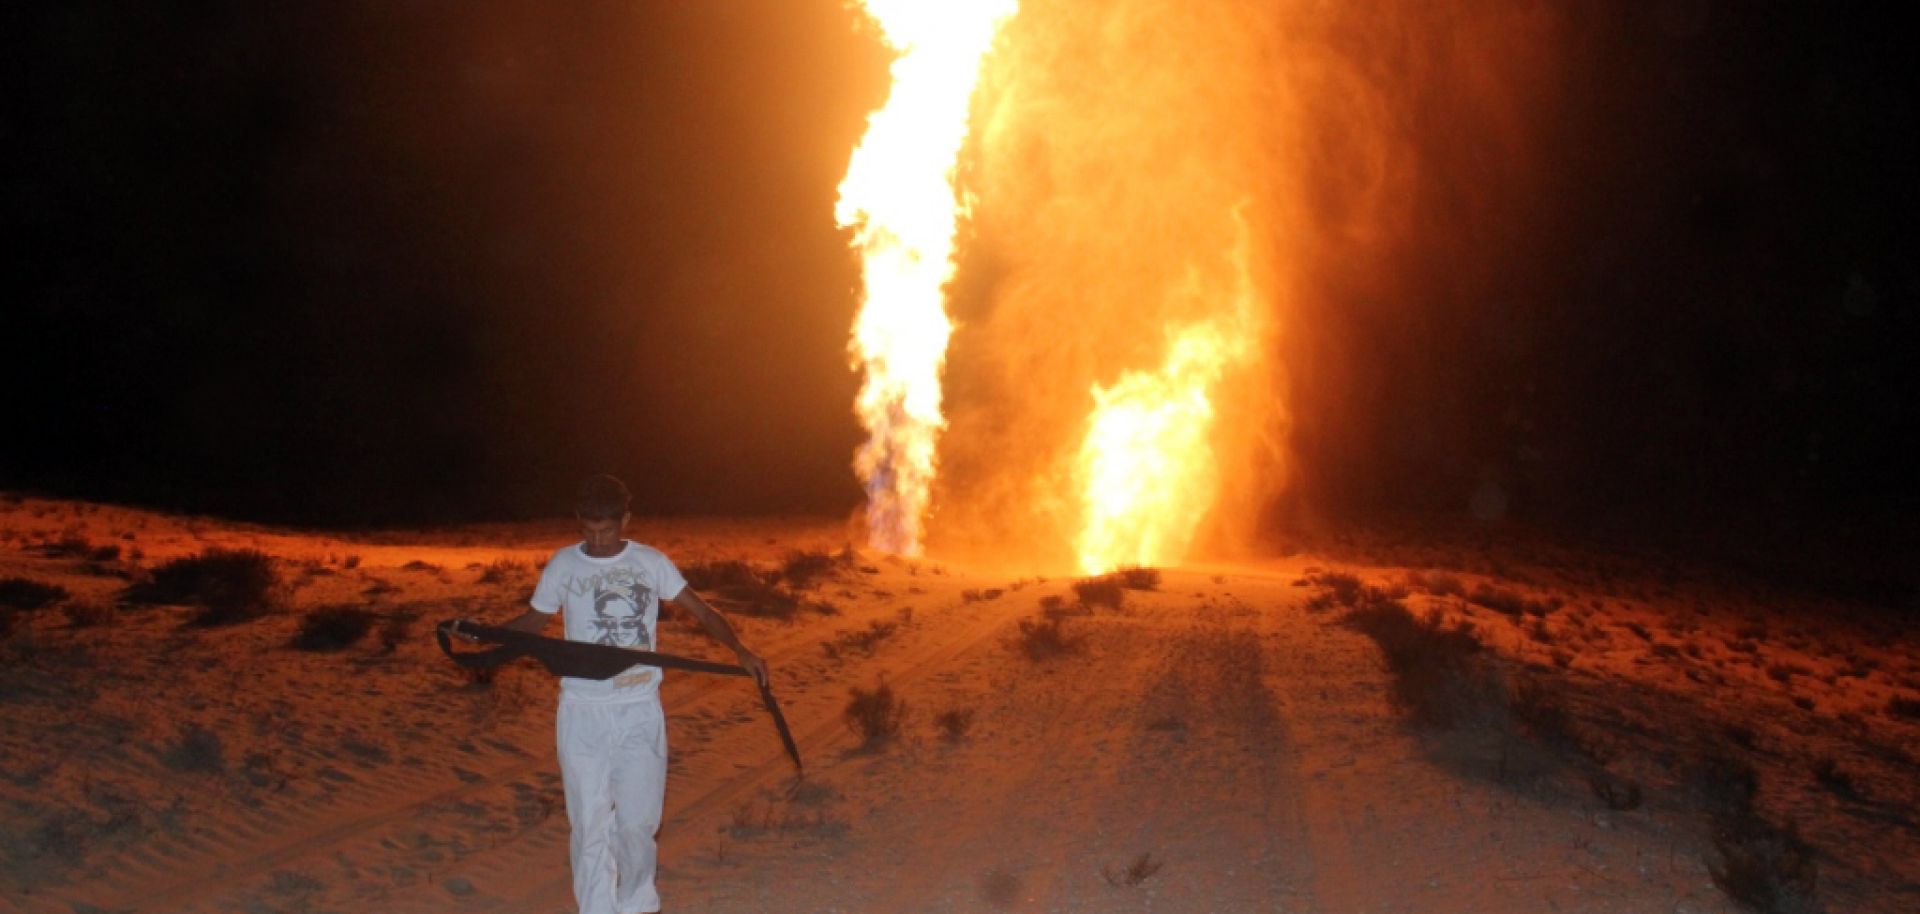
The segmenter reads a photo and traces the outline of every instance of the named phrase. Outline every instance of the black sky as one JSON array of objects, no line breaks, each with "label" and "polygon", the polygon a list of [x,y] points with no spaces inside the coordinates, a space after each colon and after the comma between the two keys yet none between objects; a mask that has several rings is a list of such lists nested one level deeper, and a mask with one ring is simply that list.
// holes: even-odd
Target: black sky
[{"label": "black sky", "polygon": [[[884,56],[833,0],[703,3],[60,4],[12,14],[4,212],[10,224],[0,485],[279,520],[358,525],[553,514],[576,477],[604,467],[631,477],[646,512],[846,511],[860,498],[846,465],[857,438],[844,350],[858,271],[831,219],[835,187],[867,113],[885,94]],[[1362,419],[1301,435],[1327,504],[1461,512],[1461,479],[1500,475],[1519,513],[1565,521],[1628,505],[1671,515],[1716,510],[1782,524],[1910,517],[1919,490],[1904,439],[1916,437],[1916,126],[1898,29],[1824,4],[1595,3],[1568,4],[1567,105],[1551,115],[1552,195],[1531,210],[1522,276],[1501,300],[1452,300],[1444,262],[1425,265],[1435,282],[1397,310],[1433,316],[1421,322],[1329,310],[1349,357],[1382,360]],[[1442,150],[1447,124],[1420,125]]]}]

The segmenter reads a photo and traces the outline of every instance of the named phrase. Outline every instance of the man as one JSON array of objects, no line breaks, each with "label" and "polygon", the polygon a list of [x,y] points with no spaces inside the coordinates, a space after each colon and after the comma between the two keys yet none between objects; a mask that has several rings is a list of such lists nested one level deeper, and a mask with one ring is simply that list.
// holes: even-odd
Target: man
[{"label": "man", "polygon": [[[660,668],[638,664],[605,682],[562,676],[556,726],[558,752],[571,831],[570,853],[574,890],[580,914],[643,914],[661,909],[654,879],[657,854],[655,837],[662,814],[666,768],[666,734],[659,696]],[[567,639],[645,650],[655,647],[659,604],[667,601],[690,613],[714,640],[733,650],[741,664],[764,686],[769,675],[765,662],[741,643],[727,621],[688,586],[671,561],[657,550],[623,539],[631,498],[625,485],[614,476],[598,475],[584,481],[575,508],[583,542],[558,550],[547,563],[526,611],[503,626],[536,634],[559,612]]]}]

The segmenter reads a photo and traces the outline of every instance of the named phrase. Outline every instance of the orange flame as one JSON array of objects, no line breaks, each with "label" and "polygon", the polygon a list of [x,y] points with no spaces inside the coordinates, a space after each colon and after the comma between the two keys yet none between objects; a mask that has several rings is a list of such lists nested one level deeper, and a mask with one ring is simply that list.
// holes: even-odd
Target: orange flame
[{"label": "orange flame", "polygon": [[870,437],[857,453],[853,467],[867,485],[869,542],[877,548],[910,555],[920,551],[930,486],[936,474],[935,446],[943,428],[941,374],[952,326],[944,307],[943,288],[952,275],[953,235],[963,211],[949,177],[967,133],[969,103],[982,61],[1001,23],[1016,10],[1017,0],[949,3],[920,0],[864,0],[865,9],[898,55],[891,66],[892,88],[887,104],[873,114],[840,188],[836,216],[841,226],[852,228],[863,263],[864,296],[850,348],[856,367],[866,372],[855,409]]},{"label": "orange flame", "polygon": [[[1126,372],[1110,387],[1092,386],[1094,406],[1077,461],[1084,515],[1075,548],[1082,571],[1097,575],[1120,567],[1171,564],[1183,560],[1199,526],[1217,501],[1221,479],[1212,439],[1215,411],[1213,395],[1223,376],[1244,366],[1252,358],[1261,308],[1249,274],[1249,234],[1243,218],[1236,213],[1238,241],[1232,258],[1236,281],[1231,309],[1171,334],[1168,353],[1159,370]],[[1190,271],[1184,296],[1206,295],[1205,284]]]}]

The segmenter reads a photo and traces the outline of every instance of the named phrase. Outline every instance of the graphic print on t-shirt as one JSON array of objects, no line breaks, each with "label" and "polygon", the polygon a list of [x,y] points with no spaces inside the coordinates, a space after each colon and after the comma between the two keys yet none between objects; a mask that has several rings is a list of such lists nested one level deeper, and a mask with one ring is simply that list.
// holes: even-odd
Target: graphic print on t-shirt
[{"label": "graphic print on t-shirt", "polygon": [[594,643],[651,651],[652,647],[646,623],[646,609],[653,601],[652,591],[637,577],[635,568],[615,567],[587,580],[585,590],[592,595]]}]

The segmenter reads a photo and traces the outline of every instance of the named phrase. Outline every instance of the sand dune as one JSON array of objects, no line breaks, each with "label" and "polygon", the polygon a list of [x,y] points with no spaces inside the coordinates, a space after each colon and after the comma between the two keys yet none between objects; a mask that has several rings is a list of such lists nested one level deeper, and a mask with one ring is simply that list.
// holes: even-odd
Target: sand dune
[{"label": "sand dune", "polygon": [[[751,689],[739,680],[672,674],[665,685],[673,757],[660,879],[669,911],[1114,911],[1731,911],[1738,823],[1797,833],[1812,865],[1774,855],[1776,910],[1896,912],[1920,906],[1920,664],[1905,628],[1870,610],[1691,578],[1610,555],[1491,552],[1441,540],[1408,545],[1357,535],[1242,564],[1162,569],[1149,589],[1076,590],[1076,582],[849,551],[838,520],[640,521],[632,532],[690,567],[737,560],[773,579],[792,554],[813,556],[817,573],[778,579],[776,607],[743,590],[717,596],[769,661],[809,767],[797,781]],[[71,502],[12,496],[0,504],[0,577],[57,586],[65,595],[11,613],[0,655],[0,912],[143,911],[560,912],[570,910],[565,819],[552,745],[553,684],[528,663],[479,682],[439,657],[430,624],[458,614],[500,619],[524,603],[539,560],[569,537],[564,522],[349,536],[257,527]],[[1415,727],[1378,643],[1345,620],[1386,603],[1473,631],[1464,682],[1452,727]],[[211,547],[257,549],[272,557],[278,609],[236,625],[196,626],[194,606],[121,605],[125,590],[168,561]],[[304,620],[326,605],[371,609],[369,631],[337,651],[294,648]],[[844,718],[852,690],[884,686],[905,707],[898,733],[868,742]],[[690,625],[665,623],[665,650],[711,653]]]}]

